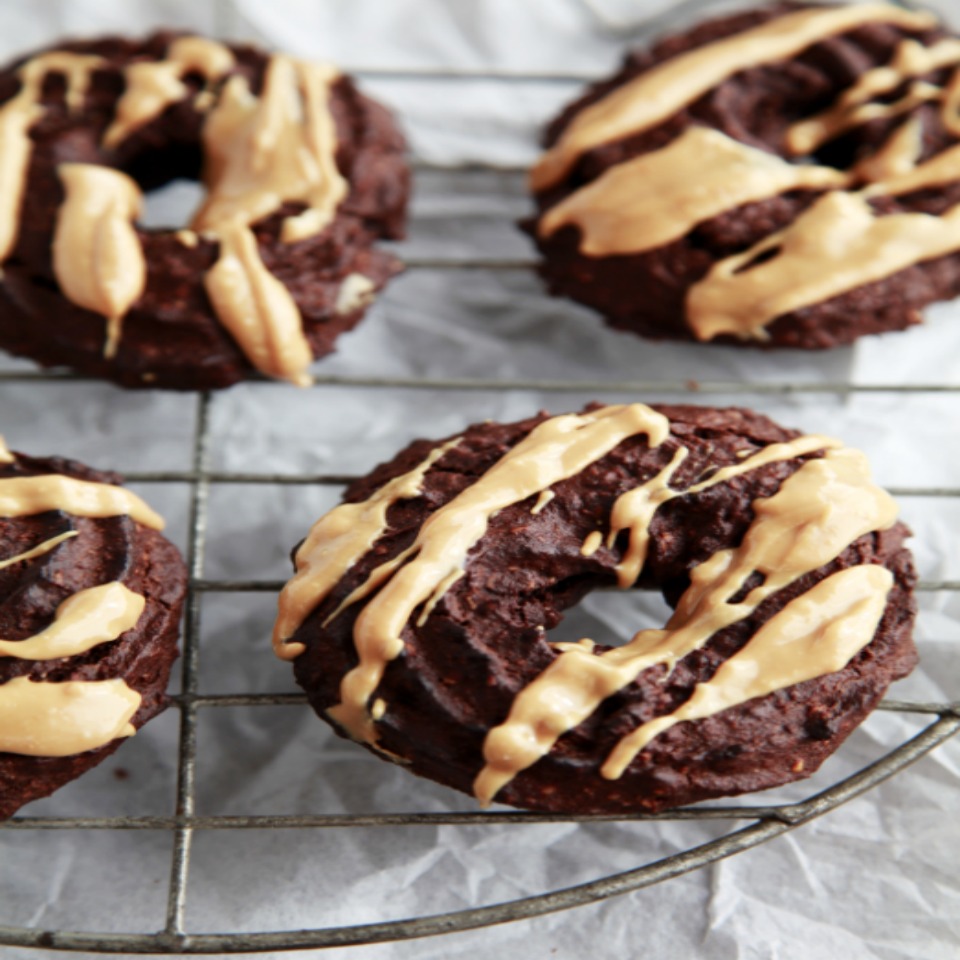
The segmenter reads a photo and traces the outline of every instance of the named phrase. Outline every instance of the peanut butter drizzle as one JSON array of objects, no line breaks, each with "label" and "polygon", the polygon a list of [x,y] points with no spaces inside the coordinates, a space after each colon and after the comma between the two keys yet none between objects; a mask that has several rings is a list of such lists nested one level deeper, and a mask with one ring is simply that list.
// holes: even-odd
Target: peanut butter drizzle
[{"label": "peanut butter drizzle", "polygon": [[157,117],[169,106],[186,98],[190,90],[181,78],[190,73],[197,73],[203,76],[208,84],[226,74],[234,65],[233,53],[222,44],[197,36],[176,38],[169,47],[163,60],[132,63],[124,69],[126,88],[117,105],[115,119],[104,135],[103,143],[106,148],[115,147],[134,131]]},{"label": "peanut butter drizzle", "polygon": [[204,286],[220,322],[230,333],[253,366],[269,376],[284,379],[299,386],[309,386],[313,381],[306,371],[313,359],[312,350],[303,332],[301,314],[286,286],[269,271],[261,259],[256,237],[248,226],[235,221],[219,230],[220,254],[217,261],[204,277]]},{"label": "peanut butter drizzle", "polygon": [[14,456],[7,446],[5,441],[2,435],[0,435],[0,463],[15,463],[15,458]]},{"label": "peanut butter drizzle", "polygon": [[282,238],[289,243],[318,233],[331,222],[337,205],[347,195],[347,184],[336,166],[336,134],[328,104],[329,87],[338,75],[333,67],[297,61],[277,54],[269,62],[260,99],[253,96],[244,77],[230,77],[215,108],[211,111],[203,128],[205,167],[203,180],[210,192],[194,220],[193,229],[217,233],[224,225],[238,221],[249,225],[276,211],[285,202],[307,203],[308,210],[283,222]]},{"label": "peanut butter drizzle", "polygon": [[687,52],[663,62],[625,84],[577,114],[555,145],[545,153],[531,171],[531,188],[538,192],[554,185],[567,174],[583,153],[597,146],[649,129],[665,120],[724,80],[743,70],[789,58],[818,42],[873,21],[885,22],[910,30],[921,30],[935,26],[937,20],[929,14],[909,12],[893,5],[868,3],[858,5],[810,9],[787,13],[756,27]]},{"label": "peanut butter drizzle", "polygon": [[18,72],[22,87],[16,95],[0,107],[0,263],[7,259],[16,243],[27,176],[33,145],[29,132],[32,125],[42,117],[44,111],[40,101],[44,81],[48,73],[62,74],[66,80],[65,102],[70,111],[77,111],[82,105],[92,72],[103,63],[102,57],[55,51],[37,56],[23,65]]},{"label": "peanut butter drizzle", "polygon": [[531,509],[531,515],[538,515],[549,503],[555,497],[555,493],[551,489],[542,491],[533,507]]},{"label": "peanut butter drizzle", "polygon": [[799,597],[792,600],[752,637],[745,647],[724,662],[709,681],[698,684],[690,698],[672,713],[646,722],[619,743],[607,764],[611,772],[619,773],[656,737],[677,723],[712,716],[724,710],[804,681],[843,669],[872,639],[882,616],[893,581],[890,571],[878,565],[863,565],[846,569],[831,575]]},{"label": "peanut butter drizzle", "polygon": [[583,543],[580,552],[583,557],[592,557],[603,544],[603,535],[598,529],[588,534]]},{"label": "peanut butter drizzle", "polygon": [[60,510],[77,516],[99,518],[128,515],[145,526],[160,530],[164,527],[164,520],[142,500],[129,490],[109,484],[85,481],[61,475],[52,475],[0,478],[0,517],[18,517],[35,515],[49,511]]},{"label": "peanut butter drizzle", "polygon": [[607,546],[612,547],[621,532],[629,531],[628,547],[616,569],[619,587],[626,589],[636,582],[645,562],[649,545],[650,527],[655,513],[662,504],[674,498],[698,493],[769,463],[788,460],[823,449],[841,447],[840,441],[821,435],[806,435],[787,442],[770,444],[738,463],[720,468],[708,478],[682,490],[673,489],[668,485],[673,475],[689,453],[682,445],[662,471],[643,484],[621,495],[615,502],[611,511],[610,530]]},{"label": "peanut butter drizzle", "polygon": [[429,470],[441,457],[460,442],[459,437],[436,448],[412,470],[391,480],[364,502],[341,504],[317,521],[297,551],[295,558],[296,573],[281,591],[278,603],[278,615],[273,632],[273,650],[280,659],[291,660],[300,655],[306,647],[301,643],[288,643],[289,639],[312,611],[323,601],[338,581],[371,547],[386,530],[388,510],[398,501],[416,498],[421,493],[423,480]]},{"label": "peanut butter drizzle", "polygon": [[930,187],[938,186],[960,179],[960,144],[956,144],[942,151],[916,167],[891,174],[888,178],[870,185],[862,191],[862,195],[870,197],[881,195],[899,195]]},{"label": "peanut butter drizzle", "polygon": [[[786,135],[786,147],[793,155],[810,153],[842,133],[871,119],[896,113],[903,99],[892,104],[869,104],[875,97],[892,92],[909,79],[920,77],[939,69],[960,63],[960,40],[944,39],[927,48],[914,39],[904,39],[898,46],[889,64],[869,70],[841,95],[833,106],[818,115],[793,124]],[[927,93],[926,99],[943,98],[944,90],[926,83],[921,87],[911,87],[914,97]]]},{"label": "peanut butter drizzle", "polygon": [[[720,334],[732,334],[743,339],[766,339],[765,325],[777,317],[829,299],[913,265],[960,249],[960,205],[937,217],[916,212],[876,217],[863,194],[835,192],[823,196],[784,230],[765,238],[752,248],[716,263],[707,276],[690,288],[686,299],[687,319],[698,340],[709,340]],[[748,268],[751,261],[769,251],[778,251],[770,260]]]},{"label": "peanut butter drizzle", "polygon": [[244,77],[234,76],[227,82],[216,107],[211,111],[203,128],[205,159],[204,181],[210,190],[192,225],[195,230],[214,234],[221,240],[220,259],[206,278],[206,287],[222,324],[234,335],[253,364],[264,372],[304,386],[311,382],[306,370],[312,360],[312,351],[304,333],[300,313],[288,289],[264,267],[250,225],[277,210],[285,202],[307,203],[304,213],[284,219],[280,237],[287,243],[317,234],[331,222],[338,204],[347,195],[347,184],[336,166],[336,134],[328,103],[329,86],[337,76],[335,69],[274,55],[267,69],[262,97],[254,98]]},{"label": "peanut butter drizzle", "polygon": [[[739,548],[721,551],[691,570],[691,582],[665,628],[639,631],[628,644],[597,655],[575,645],[562,651],[551,665],[517,696],[504,723],[489,731],[484,746],[485,766],[474,783],[474,793],[486,804],[517,774],[547,754],[559,737],[586,719],[605,700],[636,679],[643,670],[665,663],[670,671],[679,659],[702,646],[718,631],[750,616],[764,600],[805,574],[830,562],[862,534],[891,527],[897,510],[890,496],[871,483],[866,459],[856,450],[831,448],[819,459],[806,462],[782,484],[774,496],[752,502],[755,517]],[[615,750],[600,772],[607,778],[617,779],[633,757]],[[730,602],[754,572],[764,575],[764,581],[737,604]]]},{"label": "peanut butter drizzle", "polygon": [[113,641],[135,626],[145,607],[145,597],[133,592],[119,582],[113,582],[80,591],[63,601],[58,607],[53,624],[32,637],[20,641],[0,640],[0,658],[9,656],[32,661],[47,661],[81,654],[100,644]]},{"label": "peanut butter drizzle", "polygon": [[0,561],[0,570],[6,569],[18,563],[44,555],[52,550],[61,543],[78,535],[78,531],[69,531],[53,537],[24,552]]},{"label": "peanut butter drizzle", "polygon": [[641,404],[609,407],[579,415],[560,416],[544,421],[500,459],[487,473],[434,513],[423,524],[412,546],[395,559],[372,571],[366,584],[349,596],[340,609],[382,583],[380,590],[358,616],[353,635],[360,663],[342,678],[339,703],[328,714],[355,739],[375,744],[376,731],[367,707],[388,663],[400,655],[404,646],[401,633],[420,603],[435,604],[452,583],[462,576],[467,555],[486,532],[490,518],[503,508],[535,496],[555,484],[582,471],[632,435],[645,434],[651,446],[659,445],[669,433],[668,418]]},{"label": "peanut butter drizzle", "polygon": [[684,236],[699,223],[744,204],[772,197],[789,190],[831,188],[847,184],[850,176],[838,170],[821,166],[792,164],[776,156],[748,146],[708,127],[691,127],[665,147],[609,168],[601,176],[556,204],[540,219],[539,234],[547,237],[566,224],[576,224],[581,230],[580,251],[589,256],[606,256],[654,249]]},{"label": "peanut butter drizzle", "polygon": [[26,677],[19,677],[0,685],[0,752],[41,757],[65,757],[98,748],[119,737],[132,736],[136,731],[130,721],[140,706],[141,696],[121,679],[98,681],[35,682]]},{"label": "peanut butter drizzle", "polygon": [[64,295],[75,304],[104,316],[108,323],[103,356],[109,358],[115,356],[119,342],[123,317],[142,294],[146,280],[146,262],[133,222],[142,210],[142,195],[136,183],[125,174],[101,165],[68,163],[59,166],[58,173],[65,190],[65,199],[59,210],[53,242],[53,263],[55,275]]},{"label": "peanut butter drizzle", "polygon": [[860,161],[852,171],[856,177],[875,182],[891,180],[908,174],[916,168],[923,149],[923,124],[920,117],[914,115],[898,127],[876,153]]}]

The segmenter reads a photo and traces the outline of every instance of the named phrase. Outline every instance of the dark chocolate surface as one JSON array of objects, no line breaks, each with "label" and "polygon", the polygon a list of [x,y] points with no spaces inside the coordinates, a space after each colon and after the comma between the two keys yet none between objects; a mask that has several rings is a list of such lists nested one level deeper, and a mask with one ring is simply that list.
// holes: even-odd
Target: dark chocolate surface
[{"label": "dark chocolate surface", "polygon": [[[649,811],[773,786],[811,775],[879,701],[890,682],[909,673],[917,659],[912,641],[914,569],[903,542],[910,532],[899,523],[890,530],[861,536],[834,561],[773,595],[748,619],[714,635],[706,646],[682,659],[665,683],[665,666],[651,668],[559,740],[550,754],[517,776],[495,799],[529,809],[578,813]],[[608,531],[610,509],[617,496],[659,472],[682,443],[690,452],[670,484],[684,489],[712,468],[740,461],[742,455],[798,435],[748,410],[661,406],[672,423],[672,436],[653,450],[643,437],[632,437],[578,475],[551,488],[557,494],[538,515],[530,514],[536,498],[505,508],[492,518],[487,533],[469,554],[465,575],[450,588],[423,626],[415,626],[416,613],[403,631],[404,652],[388,665],[374,696],[387,702],[386,715],[376,724],[381,746],[417,773],[469,793],[483,763],[481,749],[487,731],[504,720],[516,695],[557,656],[541,631],[556,628],[566,611],[594,588],[616,585],[615,568],[626,546],[626,535],[587,558],[580,545],[592,530]],[[756,699],[700,721],[682,723],[653,740],[618,781],[603,780],[598,770],[617,740],[647,720],[675,709],[784,604],[835,571],[867,562],[889,567],[896,579],[875,638],[843,670]],[[340,680],[358,662],[351,631],[364,603],[350,606],[325,627],[322,622],[373,569],[411,544],[426,517],[470,484],[542,420],[542,416],[514,424],[485,423],[466,428],[459,444],[443,456],[426,476],[421,496],[391,506],[387,530],[293,636],[307,648],[294,662],[296,676],[320,716],[339,702]],[[808,456],[760,467],[699,494],[680,497],[661,506],[652,522],[650,553],[637,587],[660,590],[673,606],[689,582],[689,570],[719,550],[738,545],[753,517],[752,500],[772,495]],[[364,500],[391,478],[415,468],[440,441],[418,441],[347,490],[346,501]]]}]

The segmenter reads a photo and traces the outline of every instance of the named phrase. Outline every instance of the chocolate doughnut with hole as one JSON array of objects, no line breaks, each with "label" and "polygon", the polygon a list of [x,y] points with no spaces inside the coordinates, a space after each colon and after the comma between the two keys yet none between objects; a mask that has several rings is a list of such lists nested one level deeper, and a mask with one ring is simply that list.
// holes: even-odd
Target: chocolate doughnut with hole
[{"label": "chocolate doughnut with hole", "polygon": [[[67,42],[20,60],[0,73],[0,348],[47,365],[62,365],[130,387],[201,389],[226,387],[256,372],[306,385],[312,360],[331,351],[338,335],[356,325],[375,295],[399,268],[399,261],[373,244],[378,239],[402,236],[409,182],[402,137],[385,109],[364,96],[335,68],[198,37],[159,33],[140,41],[113,38]],[[148,229],[138,224],[144,193],[178,179],[201,180],[207,192],[187,229]]]},{"label": "chocolate doughnut with hole", "polygon": [[960,295],[960,39],[947,34],[932,15],[882,3],[823,6],[781,3],[713,20],[629,56],[615,77],[595,85],[548,127],[545,152],[530,174],[539,213],[526,225],[543,254],[542,273],[553,293],[571,297],[598,310],[612,326],[648,337],[745,346],[817,349],[849,344],[862,335],[901,330],[921,321],[920,307]]},{"label": "chocolate doughnut with hole", "polygon": [[[417,773],[479,797],[537,810],[583,813],[650,811],[773,786],[810,775],[916,662],[912,637],[915,573],[892,498],[872,483],[864,455],[827,436],[799,434],[748,410],[630,404],[508,424],[482,423],[444,441],[419,441],[347,489],[344,503],[318,521],[294,554],[296,573],[282,591],[274,637],[276,653],[289,660],[314,709],[341,733]],[[675,611],[665,626],[640,629],[627,644],[611,647],[578,636],[555,640],[564,611],[601,587],[658,589]]]},{"label": "chocolate doughnut with hole", "polygon": [[7,818],[27,802],[45,796],[99,763],[166,706],[166,685],[177,650],[180,616],[188,577],[178,550],[160,534],[164,520],[136,495],[120,486],[118,477],[60,458],[39,459],[9,452],[0,438],[0,818]]}]

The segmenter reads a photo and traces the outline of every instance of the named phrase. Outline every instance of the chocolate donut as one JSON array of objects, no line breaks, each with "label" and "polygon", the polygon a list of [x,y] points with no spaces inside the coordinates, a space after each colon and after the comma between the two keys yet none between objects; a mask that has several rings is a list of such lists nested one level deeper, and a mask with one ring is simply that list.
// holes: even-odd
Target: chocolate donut
[{"label": "chocolate donut", "polygon": [[547,130],[545,153],[531,172],[539,214],[526,225],[544,255],[542,271],[551,291],[595,307],[612,326],[650,337],[750,346],[819,349],[850,343],[861,335],[900,330],[921,321],[920,307],[960,295],[960,40],[947,35],[930,14],[879,3],[827,7],[783,3],[707,22],[627,57],[620,71],[566,108]]},{"label": "chocolate donut", "polygon": [[[159,33],[138,42],[115,37],[67,42],[19,61],[0,73],[0,347],[46,365],[62,365],[130,387],[203,389],[229,386],[256,371],[304,385],[312,359],[330,352],[338,335],[356,325],[376,293],[399,268],[398,260],[373,246],[376,239],[402,237],[409,182],[402,137],[385,109],[358,93],[352,81],[331,67],[196,37]],[[180,178],[202,180],[208,192],[189,229],[148,229],[136,224],[145,191]]]},{"label": "chocolate donut", "polygon": [[159,533],[164,521],[139,498],[119,485],[119,478],[62,458],[40,459],[11,453],[0,443],[0,818],[9,817],[26,802],[43,797],[98,764],[166,705],[165,692],[172,663],[176,658],[180,616],[187,572],[177,549]]},{"label": "chocolate donut", "polygon": [[[296,574],[282,592],[274,639],[277,655],[290,660],[314,708],[343,734],[419,774],[479,797],[537,810],[583,813],[649,811],[777,785],[810,775],[879,701],[889,684],[913,668],[914,570],[892,499],[872,483],[864,456],[828,437],[800,435],[748,410],[631,404],[509,424],[481,423],[446,441],[419,441],[347,489],[344,503],[319,520],[295,553]],[[596,587],[659,589],[675,611],[664,629],[642,629],[623,647],[547,640],[565,611]]]}]

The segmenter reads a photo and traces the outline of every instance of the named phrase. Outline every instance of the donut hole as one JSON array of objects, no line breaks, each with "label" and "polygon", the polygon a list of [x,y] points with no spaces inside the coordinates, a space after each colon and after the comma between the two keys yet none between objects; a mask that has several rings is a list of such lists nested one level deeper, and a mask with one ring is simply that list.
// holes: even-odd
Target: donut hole
[{"label": "donut hole", "polygon": [[198,181],[181,177],[173,180],[144,194],[143,210],[138,222],[145,228],[150,230],[183,228],[188,226],[205,195],[205,190]]},{"label": "donut hole", "polygon": [[562,620],[553,628],[545,632],[545,637],[549,643],[575,642],[587,638],[604,647],[619,647],[629,642],[638,631],[649,629],[662,629],[673,613],[673,608],[658,590],[623,590],[601,588],[592,592],[580,602],[564,612]]},{"label": "donut hole", "polygon": [[139,150],[119,165],[120,169],[134,180],[144,195],[143,213],[137,222],[148,229],[169,228],[177,229],[188,227],[205,194],[205,189],[200,182],[202,155],[198,144],[186,143],[168,143],[149,150]]}]

